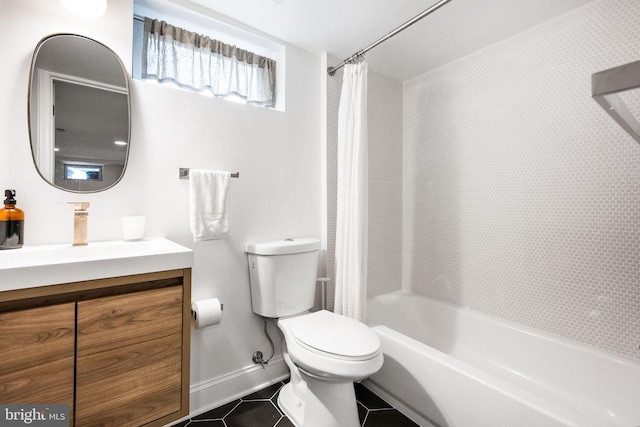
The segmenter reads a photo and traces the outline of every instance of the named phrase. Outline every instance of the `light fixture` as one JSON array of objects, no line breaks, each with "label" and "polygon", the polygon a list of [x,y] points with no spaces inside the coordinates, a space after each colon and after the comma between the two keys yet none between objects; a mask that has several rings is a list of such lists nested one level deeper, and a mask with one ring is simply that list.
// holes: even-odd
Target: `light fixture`
[{"label": "light fixture", "polygon": [[59,0],[69,11],[78,16],[89,19],[96,19],[100,17],[105,13],[107,6],[107,0]]},{"label": "light fixture", "polygon": [[121,146],[126,146],[127,144],[127,142],[119,140],[117,140],[113,142],[115,143],[113,144]]}]

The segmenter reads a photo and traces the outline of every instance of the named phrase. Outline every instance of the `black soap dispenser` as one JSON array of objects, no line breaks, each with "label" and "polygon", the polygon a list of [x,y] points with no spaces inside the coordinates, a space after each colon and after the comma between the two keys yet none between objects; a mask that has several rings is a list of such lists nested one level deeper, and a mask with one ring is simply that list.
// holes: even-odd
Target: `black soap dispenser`
[{"label": "black soap dispenser", "polygon": [[15,207],[16,203],[15,195],[16,191],[8,188],[5,192],[4,208],[0,210],[0,250],[5,249],[14,249],[23,247],[24,237],[24,211]]}]

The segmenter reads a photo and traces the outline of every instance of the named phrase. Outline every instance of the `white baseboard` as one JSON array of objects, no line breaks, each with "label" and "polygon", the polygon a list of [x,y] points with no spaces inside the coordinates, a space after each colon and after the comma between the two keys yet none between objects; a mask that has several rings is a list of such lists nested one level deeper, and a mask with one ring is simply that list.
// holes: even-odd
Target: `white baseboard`
[{"label": "white baseboard", "polygon": [[191,386],[190,391],[190,418],[233,401],[285,379],[289,377],[289,370],[281,355],[272,359],[264,370],[260,365],[252,365],[228,374]]}]

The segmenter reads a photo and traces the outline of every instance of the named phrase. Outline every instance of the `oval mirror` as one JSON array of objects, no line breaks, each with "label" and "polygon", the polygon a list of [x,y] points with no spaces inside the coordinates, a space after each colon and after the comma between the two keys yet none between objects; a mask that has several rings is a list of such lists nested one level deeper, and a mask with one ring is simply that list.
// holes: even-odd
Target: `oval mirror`
[{"label": "oval mirror", "polygon": [[61,189],[74,192],[97,192],[112,187],[122,178],[126,167],[130,137],[130,115],[129,82],[125,68],[119,57],[108,47],[87,37],[69,34],[54,34],[41,40],[34,51],[31,67],[28,108],[30,140],[34,162],[39,173],[47,182]]}]

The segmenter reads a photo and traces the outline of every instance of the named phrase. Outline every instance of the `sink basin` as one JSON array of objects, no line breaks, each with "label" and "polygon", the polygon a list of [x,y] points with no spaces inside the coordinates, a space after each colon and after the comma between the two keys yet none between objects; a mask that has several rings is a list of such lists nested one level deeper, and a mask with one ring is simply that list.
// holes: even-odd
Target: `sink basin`
[{"label": "sink basin", "polygon": [[193,267],[193,251],[166,239],[146,239],[133,242],[118,241],[93,242],[86,246],[73,246],[69,244],[32,246],[25,246],[20,249],[0,250],[0,291],[4,291],[73,282],[185,268]]}]

